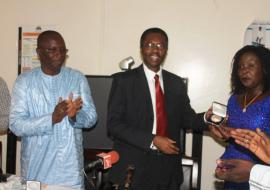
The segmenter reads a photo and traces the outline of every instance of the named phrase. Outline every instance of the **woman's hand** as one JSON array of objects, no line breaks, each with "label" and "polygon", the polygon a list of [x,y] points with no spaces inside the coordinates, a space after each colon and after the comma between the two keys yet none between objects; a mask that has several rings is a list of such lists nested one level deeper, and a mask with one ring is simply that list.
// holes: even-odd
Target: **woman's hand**
[{"label": "woman's hand", "polygon": [[234,138],[236,143],[248,149],[256,155],[260,159],[268,164],[270,164],[270,137],[263,132],[258,128],[257,127],[256,131],[257,132],[245,129],[236,129],[235,131],[231,131],[231,134],[233,138]]},{"label": "woman's hand", "polygon": [[236,130],[233,128],[231,128],[224,124],[225,125],[217,126],[209,125],[209,128],[211,133],[214,138],[220,141],[224,141],[228,140],[231,136],[231,131]]}]

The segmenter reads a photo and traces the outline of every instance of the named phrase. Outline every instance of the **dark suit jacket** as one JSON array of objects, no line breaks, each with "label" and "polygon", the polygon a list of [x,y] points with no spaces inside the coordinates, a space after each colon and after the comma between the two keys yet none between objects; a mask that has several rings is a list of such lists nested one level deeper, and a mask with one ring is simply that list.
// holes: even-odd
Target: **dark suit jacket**
[{"label": "dark suit jacket", "polygon": [[[147,80],[142,65],[130,71],[114,74],[108,105],[108,116],[107,125],[109,134],[114,142],[114,149],[120,154],[120,161],[112,167],[110,173],[110,178],[112,182],[123,184],[123,183],[128,165],[133,165],[135,168],[135,174],[139,175],[143,174],[143,170],[150,160],[147,157],[150,150],[150,146],[154,136],[152,133],[153,121],[154,118],[151,98]],[[170,138],[176,141],[179,146],[180,137],[179,136],[181,128],[191,129],[204,125],[203,118],[201,115],[199,118],[190,105],[190,101],[187,94],[186,87],[182,78],[164,70],[162,71],[165,97],[165,104],[168,117],[168,134]],[[172,168],[177,170],[175,178],[179,185],[183,181],[180,155],[171,155],[167,157],[171,160],[167,171],[161,171],[164,172],[171,173]]]}]

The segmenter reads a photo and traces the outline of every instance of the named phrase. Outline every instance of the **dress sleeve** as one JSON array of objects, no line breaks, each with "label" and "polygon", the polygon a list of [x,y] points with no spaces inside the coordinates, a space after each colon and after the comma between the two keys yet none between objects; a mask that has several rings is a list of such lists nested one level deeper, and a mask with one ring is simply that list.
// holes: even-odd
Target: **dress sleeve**
[{"label": "dress sleeve", "polygon": [[270,166],[262,165],[257,164],[251,169],[249,182],[250,184],[250,190],[268,189],[270,189]]}]

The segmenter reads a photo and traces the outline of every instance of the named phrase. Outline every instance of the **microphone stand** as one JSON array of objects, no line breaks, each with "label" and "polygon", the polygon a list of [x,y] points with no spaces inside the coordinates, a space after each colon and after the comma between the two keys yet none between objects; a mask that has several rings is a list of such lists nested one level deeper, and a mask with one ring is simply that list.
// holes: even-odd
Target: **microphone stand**
[{"label": "microphone stand", "polygon": [[130,187],[132,182],[133,174],[134,176],[135,167],[131,165],[129,165],[127,169],[127,173],[124,186],[124,190],[129,190]]},{"label": "microphone stand", "polygon": [[101,186],[105,185],[103,183],[103,171],[99,168],[95,168],[91,170],[89,171],[91,172],[87,172],[88,174],[88,175],[86,174],[84,170],[83,170],[87,184],[86,189],[89,190],[100,190],[104,188]]},{"label": "microphone stand", "polygon": [[88,190],[98,190],[97,187],[97,185],[94,185],[98,183],[96,182],[95,182],[97,177],[96,176],[96,172],[94,169],[89,175],[91,176],[89,176],[86,174],[84,169],[82,170],[83,172],[85,177],[85,181],[88,182],[84,185],[87,187],[84,187]]},{"label": "microphone stand", "polygon": [[[123,185],[116,184],[112,184],[109,186],[111,186],[110,190],[129,190],[131,186],[132,182],[133,174],[134,176],[135,167],[131,165],[130,165],[127,167],[127,171],[124,183]],[[108,190],[110,189],[106,189],[104,190]]]}]

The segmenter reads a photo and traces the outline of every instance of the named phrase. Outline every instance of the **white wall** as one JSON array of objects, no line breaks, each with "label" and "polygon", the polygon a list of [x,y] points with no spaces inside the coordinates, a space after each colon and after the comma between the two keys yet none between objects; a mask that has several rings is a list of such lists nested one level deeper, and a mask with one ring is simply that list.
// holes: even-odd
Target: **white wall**
[{"label": "white wall", "polygon": [[[0,74],[7,82],[10,90],[17,76],[17,39],[18,27],[24,25],[55,25],[57,30],[64,35],[69,52],[68,66],[76,68],[89,75],[106,75],[119,71],[117,63],[122,59],[130,55],[135,58],[136,66],[140,65],[139,39],[142,32],[148,27],[157,26],[166,30],[169,36],[169,51],[164,68],[177,74],[189,78],[189,93],[193,108],[199,112],[206,110],[214,99],[226,104],[229,94],[229,83],[231,59],[235,52],[242,46],[244,32],[247,26],[255,19],[270,20],[270,1],[266,0],[150,0],[50,0],[43,1],[37,0],[0,0],[0,23],[1,27],[0,40],[0,47],[1,67]],[[204,137],[203,152],[202,181],[202,190],[208,190],[213,189],[215,161],[223,151],[223,148],[216,143],[209,137]],[[5,146],[6,136],[1,136],[2,140]],[[4,170],[6,160],[4,155]]]}]

